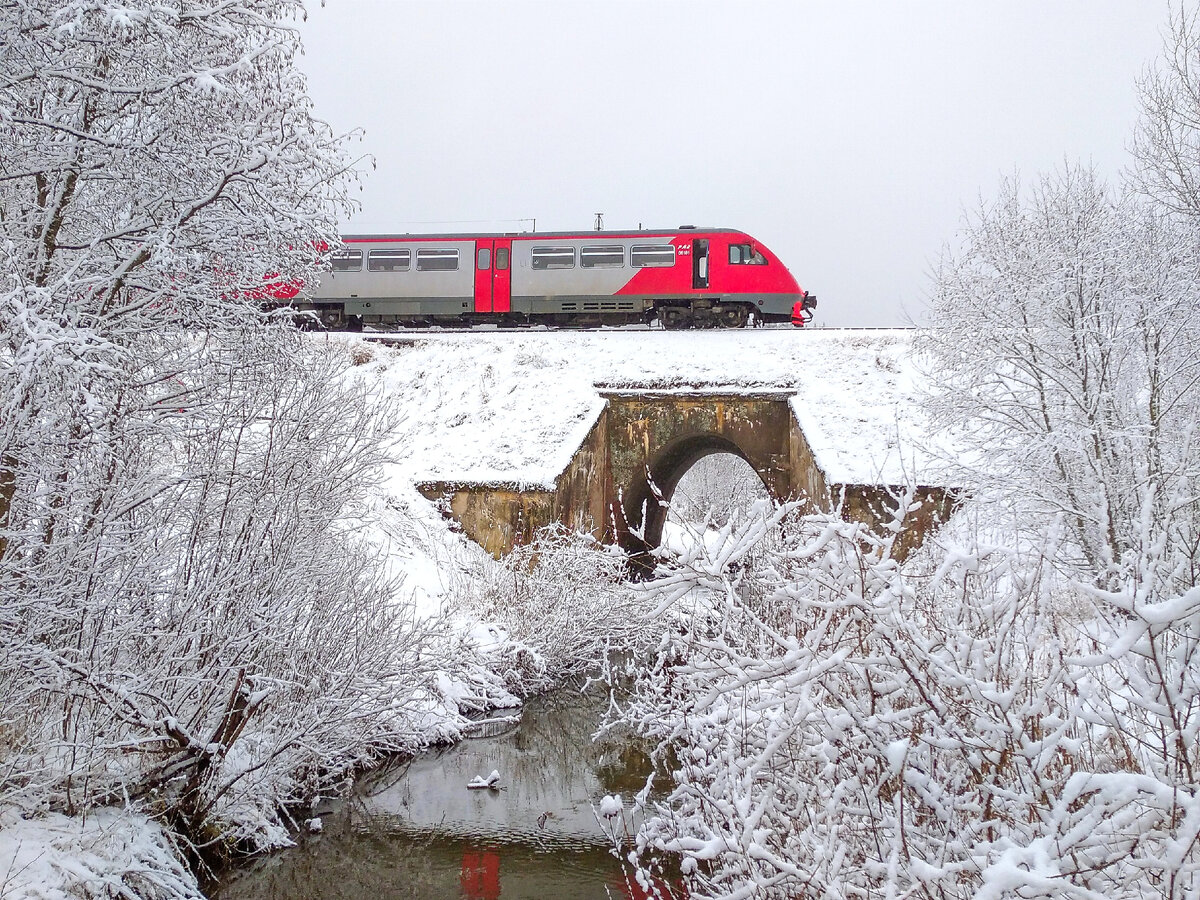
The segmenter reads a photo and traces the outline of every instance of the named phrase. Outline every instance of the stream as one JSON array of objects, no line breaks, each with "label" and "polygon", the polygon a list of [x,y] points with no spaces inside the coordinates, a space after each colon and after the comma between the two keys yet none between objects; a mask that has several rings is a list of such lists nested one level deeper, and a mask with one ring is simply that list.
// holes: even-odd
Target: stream
[{"label": "stream", "polygon": [[[644,786],[649,762],[634,740],[591,739],[604,713],[607,696],[603,689],[584,694],[568,687],[529,701],[521,710],[521,723],[495,736],[470,738],[385,768],[363,779],[350,798],[323,815],[320,832],[300,835],[297,846],[240,867],[226,875],[212,893],[213,900],[304,900],[308,898],[462,900],[535,900],[645,897],[636,884],[629,884],[597,819],[602,796],[620,794],[626,804],[625,827],[632,828],[631,797]],[[496,789],[467,789],[469,781],[498,771]]]}]

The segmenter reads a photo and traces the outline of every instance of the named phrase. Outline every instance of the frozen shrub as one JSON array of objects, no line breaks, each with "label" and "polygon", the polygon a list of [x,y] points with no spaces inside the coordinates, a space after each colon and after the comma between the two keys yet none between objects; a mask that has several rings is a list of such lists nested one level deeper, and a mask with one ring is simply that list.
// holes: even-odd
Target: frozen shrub
[{"label": "frozen shrub", "polygon": [[[530,679],[524,684],[511,686],[520,693],[529,693],[570,675],[579,674],[602,664],[610,651],[627,648],[642,638],[651,611],[645,599],[627,584],[627,558],[616,548],[603,546],[589,535],[572,532],[559,525],[552,525],[540,531],[530,544],[515,548],[498,567],[490,567],[460,593],[462,607],[481,620],[499,622],[519,649],[513,649],[513,671]],[[532,652],[540,659],[540,667],[523,655]]]},{"label": "frozen shrub", "polygon": [[351,345],[348,352],[351,364],[355,366],[365,365],[370,362],[375,358],[375,348],[369,343],[365,341],[360,341]]}]

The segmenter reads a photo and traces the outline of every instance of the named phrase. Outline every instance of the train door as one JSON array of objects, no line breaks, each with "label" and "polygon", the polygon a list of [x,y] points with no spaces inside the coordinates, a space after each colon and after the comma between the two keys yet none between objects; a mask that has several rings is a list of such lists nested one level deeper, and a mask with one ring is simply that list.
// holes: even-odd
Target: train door
[{"label": "train door", "polygon": [[476,239],[475,263],[474,312],[479,313],[506,313],[510,311],[511,295],[511,238],[492,239]]},{"label": "train door", "polygon": [[693,289],[701,290],[709,288],[709,239],[693,239],[692,244]]},{"label": "train door", "polygon": [[508,313],[511,307],[511,238],[498,238],[493,241],[494,249],[492,289],[492,311],[499,313]]},{"label": "train door", "polygon": [[474,312],[479,313],[489,313],[493,311],[493,265],[494,241],[490,239],[476,239],[475,247]]}]

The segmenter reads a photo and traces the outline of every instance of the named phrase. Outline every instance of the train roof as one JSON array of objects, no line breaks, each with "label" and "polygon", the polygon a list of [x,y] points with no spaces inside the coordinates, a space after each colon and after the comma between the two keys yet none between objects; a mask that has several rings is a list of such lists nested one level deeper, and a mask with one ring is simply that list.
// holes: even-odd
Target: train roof
[{"label": "train roof", "polygon": [[432,239],[518,238],[525,239],[588,239],[601,238],[674,237],[681,234],[702,233],[728,233],[745,234],[740,229],[724,227],[696,226],[687,225],[674,229],[645,229],[587,230],[543,232],[475,232],[435,233],[351,234],[342,235],[342,241],[394,241]]}]

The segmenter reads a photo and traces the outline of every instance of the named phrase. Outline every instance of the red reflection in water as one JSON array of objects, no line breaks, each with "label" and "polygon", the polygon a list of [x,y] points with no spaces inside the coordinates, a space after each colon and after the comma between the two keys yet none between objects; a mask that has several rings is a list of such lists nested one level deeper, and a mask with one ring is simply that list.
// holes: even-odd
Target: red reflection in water
[{"label": "red reflection in water", "polygon": [[464,851],[461,869],[460,880],[463,896],[467,900],[499,900],[501,887],[499,871],[500,857],[498,851],[493,848],[480,851]]},{"label": "red reflection in water", "polygon": [[[460,884],[464,900],[499,900],[501,894],[500,871],[500,849],[494,847],[480,850],[465,850],[463,855],[460,873]],[[661,879],[652,879],[649,889],[643,888],[631,873],[623,877],[609,882],[613,897],[621,897],[630,900],[663,900],[667,898],[685,900],[687,893],[680,881],[673,884]]]}]

